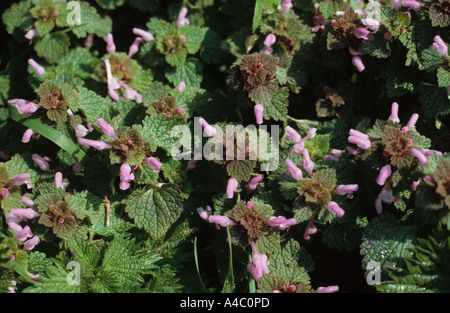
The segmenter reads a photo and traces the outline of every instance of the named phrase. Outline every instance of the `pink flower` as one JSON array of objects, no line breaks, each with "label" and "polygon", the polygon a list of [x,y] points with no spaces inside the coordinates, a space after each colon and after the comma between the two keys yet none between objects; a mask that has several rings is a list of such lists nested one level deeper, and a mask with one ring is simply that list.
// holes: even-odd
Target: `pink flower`
[{"label": "pink flower", "polygon": [[260,181],[264,180],[262,175],[258,175],[250,180],[247,187],[247,191],[250,192],[256,189],[259,185]]},{"label": "pink flower", "polygon": [[31,208],[25,208],[27,209],[20,208],[16,208],[18,209],[12,209],[10,212],[12,215],[20,219],[20,221],[26,219],[28,220],[33,219],[41,215],[37,212]]},{"label": "pink flower", "polygon": [[142,37],[143,40],[149,42],[147,41],[151,41],[155,39],[153,35],[150,33],[142,29],[137,28],[133,28],[133,33],[138,36]]},{"label": "pink flower", "polygon": [[377,184],[383,186],[385,183],[388,177],[392,174],[391,167],[389,164],[380,169],[380,172],[377,178],[376,179]]},{"label": "pink flower", "polygon": [[45,69],[41,66],[34,60],[30,58],[29,60],[28,58],[28,64],[33,68],[34,72],[38,75],[44,75],[45,73]]},{"label": "pink flower", "polygon": [[107,36],[107,50],[108,54],[113,55],[115,52],[116,51],[116,47],[114,43],[113,35],[110,33],[108,33]]},{"label": "pink flower", "polygon": [[383,210],[382,203],[392,203],[393,201],[393,195],[391,187],[387,184],[386,184],[381,191],[378,196],[375,202],[375,206],[377,213],[377,214],[381,214]]},{"label": "pink flower", "polygon": [[347,198],[353,198],[353,192],[355,192],[357,191],[359,187],[358,184],[350,184],[346,185],[339,185],[334,191],[333,189],[333,194],[342,195],[347,195]]},{"label": "pink flower", "polygon": [[434,37],[434,43],[430,46],[430,50],[432,50],[437,49],[438,53],[442,56],[448,61],[449,59],[448,50],[447,46],[440,36],[438,36],[438,35]]},{"label": "pink flower", "polygon": [[33,207],[34,205],[34,201],[33,201],[30,199],[26,197],[22,197],[21,200],[22,203],[30,207]]},{"label": "pink flower", "polygon": [[370,33],[370,31],[362,27],[359,27],[354,30],[354,35],[359,39],[368,39],[368,37],[367,37]]},{"label": "pink flower", "polygon": [[63,177],[61,172],[57,172],[55,175],[55,184],[57,189],[59,188],[63,189],[69,184],[66,182],[63,183]]},{"label": "pink flower", "polygon": [[27,224],[17,235],[16,240],[19,242],[23,242],[29,238],[32,238],[33,236],[33,234],[29,226]]},{"label": "pink flower", "polygon": [[339,206],[336,202],[332,201],[331,201],[327,203],[327,207],[328,211],[329,211],[339,217],[342,217],[344,214],[345,213],[343,209],[339,207]]},{"label": "pink flower", "polygon": [[37,28],[32,28],[32,29],[28,31],[25,35],[25,38],[29,40],[32,40],[37,34],[38,36],[38,33],[36,29]]},{"label": "pink flower", "polygon": [[390,115],[388,120],[392,121],[396,123],[400,123],[400,120],[398,116],[398,111],[399,107],[398,103],[394,102],[393,102],[391,106],[391,115]]},{"label": "pink flower", "polygon": [[339,291],[339,287],[337,286],[328,286],[326,287],[318,287],[316,291],[319,293],[332,293],[337,292]]},{"label": "pink flower", "polygon": [[415,127],[415,125],[418,120],[419,115],[415,113],[410,117],[410,119],[405,127],[402,128],[402,132],[405,133],[411,128]]},{"label": "pink flower", "polygon": [[352,64],[356,67],[359,72],[360,72],[364,71],[365,67],[362,61],[360,56],[353,56],[352,59]]},{"label": "pink flower", "polygon": [[282,11],[282,14],[285,15],[286,15],[289,10],[293,7],[292,2],[292,0],[283,0],[283,2],[281,3],[279,7]]},{"label": "pink flower", "polygon": [[209,216],[211,211],[211,207],[210,206],[206,206],[206,210],[201,207],[197,208],[197,211],[201,218],[207,221],[209,221]]},{"label": "pink flower", "polygon": [[422,180],[420,179],[419,179],[415,181],[414,180],[411,187],[412,191],[416,191],[418,186],[419,186]]},{"label": "pink flower", "polygon": [[67,113],[72,121],[73,126],[75,130],[75,134],[77,138],[81,138],[85,136],[89,133],[89,128],[88,130],[85,126],[78,124],[75,117],[73,113],[69,108],[67,111]]},{"label": "pink flower", "polygon": [[302,164],[303,166],[310,176],[312,176],[314,167],[314,164],[311,159],[310,156],[308,149],[304,149],[303,152],[303,157]]},{"label": "pink flower", "polygon": [[309,221],[306,228],[303,236],[305,240],[309,241],[311,240],[310,235],[312,235],[318,232],[318,230],[316,226],[314,224],[314,217],[312,217]]},{"label": "pink flower", "polygon": [[186,85],[184,81],[181,81],[176,88],[177,89],[181,92],[183,92],[184,88],[185,90]]},{"label": "pink flower", "polygon": [[301,170],[289,159],[288,159],[285,161],[288,168],[286,175],[291,175],[294,179],[299,180],[303,179],[303,175]]},{"label": "pink flower", "polygon": [[104,134],[115,139],[118,139],[118,136],[116,135],[114,130],[112,126],[106,122],[103,118],[99,118],[96,122],[101,129]]},{"label": "pink flower", "polygon": [[414,148],[413,147],[412,152],[413,156],[417,158],[419,162],[419,166],[423,167],[427,165],[428,161],[428,160],[424,153]]},{"label": "pink flower", "polygon": [[296,218],[285,219],[287,218],[283,216],[279,216],[277,217],[270,217],[266,222],[269,226],[274,227],[276,227],[281,230],[284,230],[292,226],[297,224]]},{"label": "pink flower", "polygon": [[13,185],[16,186],[20,186],[25,183],[28,183],[28,181],[30,178],[31,177],[30,174],[20,174],[18,175],[17,175],[10,181],[6,184],[5,183],[5,187]]},{"label": "pink flower", "polygon": [[130,58],[134,55],[139,51],[139,45],[144,41],[143,38],[139,37],[137,37],[132,44],[129,49],[128,57]]},{"label": "pink flower", "polygon": [[27,143],[29,142],[31,138],[34,133],[34,131],[30,128],[28,129],[24,132],[24,133],[22,137],[22,141],[23,143]]},{"label": "pink flower", "polygon": [[196,167],[196,163],[200,160],[202,159],[202,155],[200,153],[196,153],[198,154],[195,154],[193,158],[189,161],[187,165],[186,170],[191,170],[195,168]]},{"label": "pink flower", "polygon": [[121,174],[120,179],[120,183],[119,188],[122,190],[126,190],[130,188],[130,181],[134,180],[134,178],[135,178],[133,173],[131,173],[131,166],[126,162],[124,162],[120,168],[120,172]]},{"label": "pink flower", "polygon": [[78,141],[80,144],[85,146],[94,148],[96,150],[102,150],[109,149],[112,147],[106,143],[102,141],[98,141],[82,138],[78,138]]},{"label": "pink flower", "polygon": [[263,122],[263,112],[264,108],[262,104],[256,104],[254,107],[254,111],[256,119],[256,123],[258,124],[262,124]]},{"label": "pink flower", "polygon": [[154,168],[153,172],[157,174],[162,166],[162,163],[160,161],[153,157],[150,157],[145,159],[146,160],[146,164],[150,167],[154,167]]},{"label": "pink flower", "polygon": [[391,5],[392,5],[394,9],[398,10],[398,9],[401,5],[402,0],[391,0]]},{"label": "pink flower", "polygon": [[37,166],[43,171],[48,171],[50,170],[50,166],[48,162],[42,157],[36,154],[33,154],[32,157],[33,163],[34,161],[35,166]]},{"label": "pink flower", "polygon": [[115,90],[120,88],[121,87],[117,79],[113,77],[110,64],[109,59],[104,60],[105,64],[107,76],[108,92],[112,99],[116,101],[120,100],[119,99],[119,95],[115,92]]},{"label": "pink flower", "polygon": [[30,116],[32,112],[33,113],[36,112],[39,107],[39,105],[38,104],[21,99],[14,99],[7,102],[11,105],[17,106],[16,107],[19,113],[24,115],[26,117]]},{"label": "pink flower", "polygon": [[186,18],[187,12],[188,14],[188,9],[185,7],[183,7],[180,11],[176,22],[177,28],[179,28],[185,25],[187,25],[189,24],[189,20]]},{"label": "pink flower", "polygon": [[127,85],[122,81],[119,81],[119,85],[125,88],[125,93],[124,98],[128,100],[132,100],[136,99],[136,101],[138,104],[142,103],[142,96],[135,90]]},{"label": "pink flower", "polygon": [[276,41],[276,36],[274,34],[270,34],[266,36],[264,43],[264,50],[266,54],[270,54],[274,51],[273,50],[271,47]]},{"label": "pink flower", "polygon": [[369,148],[371,145],[371,143],[368,135],[362,133],[353,129],[351,129],[349,133],[350,135],[348,139],[349,142],[355,144],[360,148],[365,150]]},{"label": "pink flower", "polygon": [[362,19],[362,23],[366,26],[370,28],[370,29],[375,31],[376,30],[379,28],[380,24],[381,23],[377,20],[372,18],[364,18],[366,19]]},{"label": "pink flower", "polygon": [[297,143],[301,140],[301,136],[291,127],[290,126],[286,126],[285,130],[287,135],[286,134],[286,138],[287,140],[291,140],[296,143]]},{"label": "pink flower", "polygon": [[208,136],[213,137],[216,135],[216,129],[212,126],[208,124],[204,118],[199,118],[198,122],[199,122],[202,127],[203,127],[205,132]]},{"label": "pink flower", "polygon": [[216,224],[216,228],[220,230],[220,226],[225,227],[229,226],[234,224],[234,222],[227,217],[225,216],[214,215],[210,215],[208,218],[208,220],[211,224],[212,223]]},{"label": "pink flower", "polygon": [[309,129],[306,136],[300,140],[293,146],[289,152],[302,153],[303,153],[304,147],[305,142],[315,137],[316,135],[316,129],[314,128],[310,128],[312,129]]},{"label": "pink flower", "polygon": [[252,250],[252,262],[247,264],[247,268],[257,283],[258,282],[259,282],[263,274],[268,274],[269,272],[268,265],[269,267],[270,262],[267,257],[267,255],[259,253],[257,249],[256,245],[253,241],[251,244]]},{"label": "pink flower", "polygon": [[9,194],[9,190],[5,188],[2,188],[1,195],[3,197],[7,197]]},{"label": "pink flower", "polygon": [[411,1],[407,0],[409,1],[402,1],[401,4],[404,8],[405,7],[412,9],[416,11],[419,11],[421,8],[421,4],[419,2],[415,1]]},{"label": "pink flower", "polygon": [[226,194],[227,198],[231,199],[232,198],[234,197],[234,192],[240,192],[241,190],[242,189],[238,189],[238,185],[239,185],[238,181],[234,178],[230,178],[228,181]]},{"label": "pink flower", "polygon": [[35,235],[35,236],[30,239],[29,240],[25,242],[24,249],[26,251],[31,251],[40,241],[39,237]]}]

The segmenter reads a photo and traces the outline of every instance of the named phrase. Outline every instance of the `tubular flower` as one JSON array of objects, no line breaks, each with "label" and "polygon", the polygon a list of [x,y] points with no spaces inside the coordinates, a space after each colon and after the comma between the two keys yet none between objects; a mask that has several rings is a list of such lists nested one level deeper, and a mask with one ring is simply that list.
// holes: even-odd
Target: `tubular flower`
[{"label": "tubular flower", "polygon": [[206,206],[206,210],[201,207],[197,208],[197,211],[200,217],[206,221],[215,224],[217,229],[220,229],[220,226],[225,227],[233,225],[234,223],[232,220],[225,216],[215,215],[211,215],[211,208],[210,206]]},{"label": "tubular flower", "polygon": [[289,10],[293,7],[292,2],[292,0],[283,0],[281,4],[279,5],[279,9],[283,10],[282,11],[282,14],[285,15],[286,15]]},{"label": "tubular flower", "polygon": [[302,153],[303,153],[304,147],[305,142],[315,137],[316,135],[316,128],[312,128],[310,129],[309,129],[306,136],[298,141],[291,149],[289,152]]},{"label": "tubular flower", "polygon": [[366,19],[362,19],[362,23],[370,29],[375,31],[376,30],[379,28],[380,24],[381,23],[377,20],[373,18],[364,18]]},{"label": "tubular flower", "polygon": [[342,217],[344,214],[345,213],[343,209],[339,207],[339,206],[336,202],[332,201],[331,201],[327,203],[327,207],[328,211],[329,211],[339,217]]},{"label": "tubular flower", "polygon": [[310,218],[310,219],[304,232],[304,234],[303,236],[305,240],[310,241],[311,239],[311,237],[310,236],[318,232],[318,230],[316,226],[314,224],[314,217]]},{"label": "tubular flower", "polygon": [[186,86],[186,83],[183,81],[181,81],[176,88],[177,89],[181,92],[183,92]]},{"label": "tubular flower", "polygon": [[63,183],[63,177],[61,172],[57,172],[55,175],[55,182],[56,188],[59,188],[64,189],[65,187],[68,183]]},{"label": "tubular flower", "polygon": [[269,272],[268,266],[270,262],[267,257],[267,255],[259,253],[257,249],[256,245],[252,240],[251,244],[252,250],[252,262],[247,264],[247,268],[257,283],[258,282],[259,282],[263,274],[268,274]]},{"label": "tubular flower", "polygon": [[419,2],[415,1],[411,1],[407,0],[409,1],[402,1],[401,4],[404,8],[405,7],[412,9],[416,11],[419,11],[421,8],[421,4]]},{"label": "tubular flower", "polygon": [[296,143],[297,143],[301,140],[301,136],[291,127],[290,126],[286,126],[285,130],[287,135],[286,134],[286,139],[291,140]]},{"label": "tubular flower", "polygon": [[33,135],[34,133],[34,131],[30,128],[26,130],[23,135],[22,140],[23,143],[28,143]]},{"label": "tubular flower", "polygon": [[146,163],[149,167],[153,167],[154,168],[153,172],[157,174],[162,166],[162,163],[160,161],[153,157],[150,157],[145,159]]},{"label": "tubular flower", "polygon": [[388,119],[388,120],[392,121],[396,123],[400,123],[400,120],[398,116],[398,111],[399,107],[398,103],[394,102],[393,101],[391,108],[391,114]]},{"label": "tubular flower", "polygon": [[142,29],[137,28],[133,28],[133,33],[136,35],[141,37],[145,42],[151,41],[155,39],[153,35],[147,31],[146,31]]},{"label": "tubular flower", "polygon": [[132,44],[129,49],[128,57],[130,58],[134,55],[139,51],[139,45],[144,41],[143,38],[139,37],[137,37]]},{"label": "tubular flower", "polygon": [[44,75],[45,73],[45,69],[41,66],[34,60],[30,58],[29,60],[28,58],[28,64],[33,68],[34,72],[38,75]]},{"label": "tubular flower", "polygon": [[33,154],[32,157],[32,159],[35,165],[39,167],[42,171],[48,171],[50,170],[50,166],[46,159],[42,157],[37,154]]},{"label": "tubular flower", "polygon": [[15,106],[20,114],[22,114],[26,117],[29,117],[32,113],[36,112],[40,105],[26,100],[20,99],[14,99],[8,101],[9,104]]},{"label": "tubular flower", "polygon": [[247,191],[250,192],[256,189],[259,185],[260,181],[264,180],[263,179],[263,176],[259,175],[250,180],[247,187]]},{"label": "tubular flower", "polygon": [[434,37],[434,43],[430,46],[430,50],[432,50],[437,49],[438,53],[448,61],[449,61],[448,49],[446,44],[442,39],[441,37],[437,35],[437,36]]},{"label": "tubular flower", "polygon": [[116,47],[114,42],[113,35],[110,33],[108,33],[107,36],[107,50],[108,54],[112,55],[113,54],[116,52]]},{"label": "tubular flower", "polygon": [[120,168],[121,175],[120,178],[120,183],[119,188],[122,190],[126,190],[130,188],[130,181],[134,180],[134,178],[135,178],[133,173],[131,173],[131,166],[126,162],[124,162]]},{"label": "tubular flower", "polygon": [[226,194],[228,199],[230,199],[234,197],[234,192],[239,192],[242,190],[237,188],[239,184],[237,180],[234,178],[230,178],[228,181]]},{"label": "tubular flower", "polygon": [[304,159],[303,158],[302,164],[303,166],[310,176],[312,175],[314,167],[314,164],[311,159],[310,156],[308,149],[304,149],[303,151],[303,155]]},{"label": "tubular flower", "polygon": [[377,178],[376,179],[377,184],[381,186],[383,186],[385,183],[387,179],[392,174],[391,167],[389,164],[380,169],[380,172]]},{"label": "tubular flower", "polygon": [[185,25],[187,25],[189,24],[189,20],[186,18],[187,12],[188,14],[188,9],[185,7],[183,7],[180,11],[176,22],[177,28],[179,28]]},{"label": "tubular flower", "polygon": [[369,138],[369,136],[353,129],[351,129],[349,133],[350,135],[348,139],[349,142],[355,144],[360,148],[365,150],[369,148],[371,145],[372,144]]},{"label": "tubular flower", "polygon": [[266,54],[270,54],[274,51],[273,50],[271,46],[276,42],[276,36],[274,34],[270,34],[266,36],[264,43],[264,50]]},{"label": "tubular flower", "polygon": [[325,17],[321,14],[319,12],[318,7],[319,9],[319,4],[317,3],[316,2],[314,6],[315,10],[315,14],[313,20],[313,22],[314,26],[313,26],[311,31],[313,32],[317,32],[320,30],[324,30],[325,28],[326,21]]},{"label": "tubular flower", "polygon": [[339,291],[339,287],[337,286],[328,286],[326,287],[318,287],[316,291],[319,293],[332,293],[337,292]]},{"label": "tubular flower", "polygon": [[358,184],[349,184],[347,185],[340,185],[332,192],[333,194],[342,195],[347,195],[347,198],[351,199],[352,197],[353,199],[353,192],[355,192],[357,191],[359,187]]},{"label": "tubular flower", "polygon": [[263,112],[264,108],[262,104],[257,104],[254,106],[254,110],[257,124],[262,124],[263,122]]},{"label": "tubular flower", "polygon": [[286,172],[287,175],[291,175],[294,179],[299,180],[303,179],[303,175],[301,170],[289,159],[288,158],[285,162],[288,167],[288,169]]},{"label": "tubular flower", "polygon": [[101,129],[104,134],[112,138],[117,139],[118,139],[118,136],[116,135],[114,130],[112,126],[106,122],[103,118],[99,118],[96,122]]},{"label": "tubular flower", "polygon": [[359,72],[361,72],[365,70],[365,67],[360,56],[355,55],[355,56],[352,57],[352,64],[356,67]]},{"label": "tubular flower", "polygon": [[427,158],[423,152],[413,148],[412,151],[411,150],[413,156],[417,158],[419,162],[419,166],[424,167],[428,163],[428,159]]},{"label": "tubular flower", "polygon": [[212,126],[208,124],[204,118],[199,118],[198,122],[199,122],[202,127],[203,127],[205,132],[208,136],[213,137],[216,135],[216,129]]},{"label": "tubular flower", "polygon": [[287,218],[283,216],[280,216],[276,217],[270,217],[265,223],[272,227],[276,227],[281,230],[284,230],[289,228],[289,227],[297,224],[296,218],[285,219]]},{"label": "tubular flower", "polygon": [[377,213],[377,214],[381,214],[383,210],[382,203],[392,203],[393,201],[393,193],[391,188],[387,183],[383,188],[381,192],[379,194],[375,202],[375,206]]}]

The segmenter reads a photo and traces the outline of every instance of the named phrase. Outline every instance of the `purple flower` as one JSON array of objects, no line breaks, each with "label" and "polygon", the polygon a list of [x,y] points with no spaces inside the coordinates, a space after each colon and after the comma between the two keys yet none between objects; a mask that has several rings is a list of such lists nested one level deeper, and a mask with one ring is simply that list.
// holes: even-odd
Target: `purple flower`
[{"label": "purple flower", "polygon": [[314,128],[310,128],[312,129],[309,129],[306,136],[300,140],[294,145],[290,151],[291,152],[299,153],[303,153],[304,147],[305,142],[315,137],[316,135],[316,129]]},{"label": "purple flower", "polygon": [[442,56],[448,61],[449,59],[448,50],[447,46],[440,36],[438,36],[438,35],[434,37],[434,43],[430,46],[430,50],[432,50],[437,49],[438,53]]},{"label": "purple flower", "polygon": [[22,197],[21,200],[22,203],[30,207],[33,207],[34,205],[34,201],[33,201],[30,199],[26,197]]},{"label": "purple flower", "polygon": [[414,180],[411,187],[412,191],[416,191],[418,186],[419,186],[422,180],[423,179],[419,179],[415,181]]},{"label": "purple flower", "polygon": [[397,102],[393,102],[391,106],[391,115],[390,115],[388,120],[392,121],[396,123],[400,123],[400,120],[398,116],[398,112],[399,106]]},{"label": "purple flower", "polygon": [[357,69],[360,72],[364,71],[365,67],[362,61],[360,56],[356,56],[356,55],[352,57],[352,63]]},{"label": "purple flower", "polygon": [[359,27],[354,30],[354,35],[359,39],[368,39],[368,37],[367,37],[370,33],[370,31],[362,27]]},{"label": "purple flower", "polygon": [[34,72],[38,75],[44,75],[45,73],[45,69],[41,66],[34,60],[30,58],[29,60],[28,58],[28,64],[33,68]]},{"label": "purple flower", "polygon": [[20,186],[25,183],[28,183],[28,181],[30,178],[31,177],[30,174],[20,174],[18,175],[17,175],[10,181],[6,184],[5,183],[5,187],[13,185],[16,186]]},{"label": "purple flower", "polygon": [[125,88],[125,93],[124,98],[128,100],[132,100],[136,99],[136,101],[138,104],[142,103],[142,96],[135,90],[127,85],[122,81],[119,81],[119,85]]},{"label": "purple flower", "polygon": [[311,159],[310,156],[308,149],[304,149],[303,152],[303,157],[302,164],[303,166],[310,176],[312,176],[314,167],[314,164]]},{"label": "purple flower", "polygon": [[2,188],[1,195],[3,197],[7,197],[9,194],[9,190],[5,188]]},{"label": "purple flower", "polygon": [[227,217],[225,216],[215,215],[211,215],[208,217],[208,221],[211,223],[212,223],[216,224],[216,228],[220,230],[220,226],[225,227],[229,226],[234,224],[234,222]]},{"label": "purple flower", "polygon": [[242,190],[237,188],[239,184],[238,185],[238,181],[234,178],[230,178],[228,181],[226,195],[229,199],[233,198],[234,194],[234,192],[239,192]]},{"label": "purple flower", "polygon": [[31,208],[22,209],[24,208],[18,208],[16,209],[12,209],[10,212],[12,215],[20,219],[20,221],[26,219],[28,220],[33,219],[41,215],[33,209]]},{"label": "purple flower", "polygon": [[32,159],[35,165],[39,167],[42,171],[48,171],[50,170],[50,166],[48,162],[42,157],[37,154],[33,154],[32,157]]},{"label": "purple flower", "polygon": [[314,224],[314,217],[311,217],[307,225],[303,236],[305,240],[309,241],[311,240],[310,235],[312,235],[318,232],[318,230],[316,226]]},{"label": "purple flower", "polygon": [[293,7],[292,2],[292,0],[283,0],[283,2],[279,5],[279,9],[283,10],[282,11],[282,14],[285,15],[286,15],[289,10]]},{"label": "purple flower", "polygon": [[102,150],[109,149],[112,147],[106,143],[102,141],[98,141],[82,138],[78,138],[78,141],[80,144],[85,146],[94,148],[96,150]]},{"label": "purple flower", "polygon": [[286,175],[291,175],[294,179],[299,180],[303,179],[303,175],[301,170],[289,159],[288,159],[285,161],[288,168]]},{"label": "purple flower", "polygon": [[273,50],[271,47],[276,41],[276,36],[274,34],[270,34],[266,36],[264,43],[264,50],[266,54],[270,54],[274,51]]},{"label": "purple flower", "polygon": [[115,139],[118,139],[118,136],[116,135],[114,130],[112,126],[106,122],[103,118],[99,118],[96,122],[101,129],[104,134]]},{"label": "purple flower", "polygon": [[17,235],[16,240],[19,242],[23,242],[29,238],[32,238],[33,236],[33,234],[29,226],[27,224]]},{"label": "purple flower", "polygon": [[383,186],[385,183],[388,177],[392,174],[391,167],[389,164],[380,169],[380,172],[377,178],[376,179],[377,184]]},{"label": "purple flower", "polygon": [[26,251],[31,251],[40,241],[39,237],[35,235],[35,236],[30,239],[29,240],[25,242],[24,249]]},{"label": "purple flower", "polygon": [[206,210],[201,207],[197,208],[197,211],[201,218],[207,221],[209,221],[209,216],[211,211],[211,207],[210,206],[206,206]]},{"label": "purple flower", "polygon": [[28,31],[25,35],[25,38],[29,40],[32,40],[37,34],[38,36],[38,33],[36,29],[37,28],[32,28],[32,29]]},{"label": "purple flower", "polygon": [[355,192],[357,191],[359,187],[358,184],[349,184],[345,185],[340,185],[334,190],[333,191],[334,194],[341,195],[347,195],[347,198],[353,198],[353,192]]},{"label": "purple flower", "polygon": [[120,172],[121,174],[120,179],[120,183],[119,188],[122,190],[126,190],[130,188],[130,181],[134,180],[134,178],[135,178],[133,173],[131,173],[131,166],[126,162],[124,162],[120,168]]},{"label": "purple flower", "polygon": [[186,85],[184,81],[181,81],[176,88],[177,89],[181,92],[183,92],[184,88],[185,90]]},{"label": "purple flower", "polygon": [[108,54],[113,55],[115,52],[116,51],[116,47],[114,43],[113,35],[110,33],[108,33],[107,36],[107,50]]},{"label": "purple flower", "polygon": [[204,118],[199,118],[198,122],[199,122],[202,127],[203,127],[205,132],[208,136],[213,137],[216,135],[216,129],[212,126],[208,124]]},{"label": "purple flower", "polygon": [[366,19],[362,19],[362,23],[369,28],[374,31],[378,29],[380,25],[380,22],[377,20],[373,18],[364,18]]},{"label": "purple flower", "polygon": [[259,185],[260,181],[264,180],[262,175],[258,175],[250,180],[247,187],[247,191],[250,192],[256,189]]},{"label": "purple flower", "polygon": [[24,115],[26,117],[30,116],[32,112],[33,113],[36,112],[39,107],[39,105],[38,104],[21,99],[14,99],[7,102],[11,105],[17,106],[16,107],[19,113]]},{"label": "purple flower", "polygon": [[327,203],[327,207],[328,211],[329,211],[339,217],[342,217],[344,214],[345,213],[343,209],[339,207],[339,206],[336,202],[332,201],[331,201]]},{"label": "purple flower", "polygon": [[132,44],[129,49],[128,57],[130,58],[134,55],[139,51],[139,45],[144,41],[143,38],[139,37],[137,37]]},{"label": "purple flower", "polygon": [[421,8],[421,4],[419,2],[415,1],[411,1],[407,0],[409,1],[402,1],[401,4],[404,8],[405,7],[412,9],[416,11],[419,11]]},{"label": "purple flower", "polygon": [[338,292],[339,290],[339,286],[335,285],[336,286],[319,287],[318,287],[316,291],[319,293],[331,293]]},{"label": "purple flower", "polygon": [[256,104],[254,107],[254,111],[256,119],[257,124],[262,124],[263,122],[263,114],[264,108],[262,104]]},{"label": "purple flower", "polygon": [[253,241],[251,244],[252,250],[252,262],[247,264],[247,268],[257,283],[258,282],[259,282],[263,274],[268,274],[269,272],[268,266],[270,262],[267,257],[267,255],[259,253],[257,249],[256,245]]},{"label": "purple flower", "polygon": [[301,140],[301,136],[291,127],[290,126],[286,126],[285,130],[287,135],[286,134],[286,138],[287,140],[291,140],[296,143],[297,143]]},{"label": "purple flower", "polygon": [[162,167],[162,163],[160,161],[153,157],[150,157],[145,159],[146,163],[149,167],[154,167],[153,173],[158,173],[161,167]]},{"label": "purple flower", "polygon": [[138,36],[139,36],[145,41],[151,41],[155,39],[153,35],[150,33],[142,29],[137,28],[133,28],[133,33]]},{"label": "purple flower", "polygon": [[34,131],[30,128],[28,129],[24,132],[24,133],[22,137],[22,141],[23,143],[27,143],[29,142],[31,138],[34,133]]},{"label": "purple flower", "polygon": [[280,216],[276,217],[270,217],[265,223],[272,227],[276,227],[281,230],[284,230],[292,226],[297,224],[296,218],[285,219],[287,218],[283,216]]},{"label": "purple flower", "polygon": [[365,150],[369,148],[372,145],[368,135],[362,133],[353,129],[351,129],[349,133],[350,135],[348,139],[349,142],[355,144],[360,148]]},{"label": "purple flower", "polygon": [[423,167],[427,165],[428,161],[427,157],[425,155],[422,151],[416,150],[418,149],[413,148],[412,151],[413,156],[417,158],[419,162],[419,166]]},{"label": "purple flower", "polygon": [[188,9],[185,7],[183,7],[180,11],[176,22],[177,28],[179,28],[185,25],[187,25],[189,24],[189,20],[186,18],[187,12],[188,14]]},{"label": "purple flower", "polygon": [[398,9],[401,5],[402,0],[391,0],[391,4],[394,8],[394,9],[398,10]]},{"label": "purple flower", "polygon": [[386,184],[381,191],[378,196],[375,202],[375,206],[376,208],[377,214],[381,214],[383,210],[382,203],[392,203],[393,199],[393,195],[391,187],[387,184]]}]

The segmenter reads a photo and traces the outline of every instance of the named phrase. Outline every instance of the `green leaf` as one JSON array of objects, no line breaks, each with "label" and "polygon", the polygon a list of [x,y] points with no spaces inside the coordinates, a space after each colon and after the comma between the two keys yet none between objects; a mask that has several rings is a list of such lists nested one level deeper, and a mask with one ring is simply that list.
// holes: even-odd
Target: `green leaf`
[{"label": "green leaf", "polygon": [[207,27],[204,37],[204,41],[203,39],[200,50],[200,55],[203,61],[207,64],[215,63],[219,63],[225,55],[225,53],[221,46],[222,38],[214,31]]},{"label": "green leaf", "polygon": [[184,43],[187,49],[189,54],[194,54],[198,52],[200,48],[205,37],[206,32],[206,28],[196,27],[198,26],[185,25],[178,29],[178,34],[184,36],[185,36],[186,40]]},{"label": "green leaf", "polygon": [[252,24],[252,32],[254,33],[259,26],[260,26],[262,22],[262,18],[264,13],[271,14],[275,12],[280,2],[277,0],[256,0]]},{"label": "green leaf", "polygon": [[126,211],[128,214],[139,228],[143,228],[153,239],[158,239],[165,235],[170,226],[179,218],[182,208],[182,201],[181,192],[176,185],[168,184],[164,184],[160,187],[147,187],[146,189],[134,191],[128,198],[126,202]]},{"label": "green leaf", "polygon": [[422,109],[426,117],[433,117],[445,115],[450,113],[450,100],[447,95],[447,91],[443,88],[434,85],[422,84],[419,89],[419,100],[422,104]]},{"label": "green leaf", "polygon": [[47,62],[52,63],[56,63],[65,55],[69,52],[70,40],[66,33],[59,32],[55,32],[57,33],[47,34],[38,40],[34,46],[36,52],[38,56],[44,58]]},{"label": "green leaf", "polygon": [[84,87],[79,87],[80,111],[85,115],[87,121],[92,123],[96,123],[97,119],[102,118],[108,122],[110,121],[109,112],[109,108],[105,99],[94,92]]},{"label": "green leaf", "polygon": [[182,66],[174,67],[170,66],[166,71],[165,76],[174,86],[178,86],[179,83],[183,81],[185,82],[187,86],[200,87],[200,82],[201,84],[203,78],[202,73],[203,67],[202,63],[198,60],[193,58],[188,58]]},{"label": "green leaf", "polygon": [[437,69],[437,75],[438,83],[439,87],[442,87],[447,88],[449,85],[450,87],[450,72],[447,67],[442,66]]},{"label": "green leaf", "polygon": [[102,17],[98,14],[96,9],[87,2],[85,1],[79,1],[80,5],[80,9],[81,25],[78,25],[71,30],[77,38],[85,38],[89,34],[95,34],[100,37],[106,39],[106,35],[112,32],[112,19],[108,16]]},{"label": "green leaf", "polygon": [[24,32],[32,28],[34,19],[29,12],[33,6],[32,1],[30,0],[25,0],[13,4],[10,8],[6,9],[2,15],[2,19],[8,33],[11,34],[17,29],[18,29]]},{"label": "green leaf", "polygon": [[256,161],[248,160],[235,160],[229,162],[226,167],[228,174],[239,181],[247,181],[250,179],[254,169],[256,166]]},{"label": "green leaf", "polygon": [[165,59],[168,64],[175,67],[182,66],[185,62],[187,55],[187,53],[185,49],[181,48],[174,52],[176,53],[170,53],[165,56]]},{"label": "green leaf", "polygon": [[377,32],[374,36],[374,40],[370,42],[370,45],[363,45],[363,50],[372,56],[376,57],[377,58],[384,58],[382,59],[388,58],[391,54],[391,49],[390,44],[388,40],[384,38],[384,34],[381,32]]},{"label": "green leaf", "polygon": [[287,114],[288,110],[287,111],[289,92],[288,88],[283,87],[272,97],[269,104],[264,106],[264,119],[273,119],[277,121],[281,120],[286,122],[287,118]]}]

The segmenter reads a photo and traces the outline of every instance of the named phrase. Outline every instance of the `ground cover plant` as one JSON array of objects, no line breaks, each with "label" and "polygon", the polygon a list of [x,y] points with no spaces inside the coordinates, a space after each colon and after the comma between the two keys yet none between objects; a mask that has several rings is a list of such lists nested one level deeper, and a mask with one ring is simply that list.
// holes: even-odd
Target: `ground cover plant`
[{"label": "ground cover plant", "polygon": [[21,293],[68,292],[82,293],[125,292],[189,293],[442,292],[450,292],[450,66],[449,59],[450,1],[274,0],[99,0],[93,1],[21,0],[1,1],[0,100],[0,291]]}]

